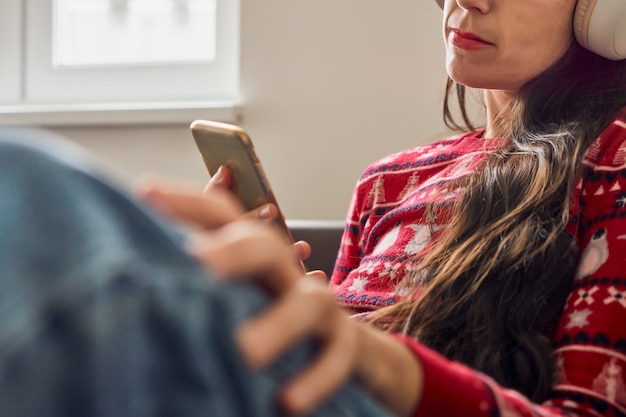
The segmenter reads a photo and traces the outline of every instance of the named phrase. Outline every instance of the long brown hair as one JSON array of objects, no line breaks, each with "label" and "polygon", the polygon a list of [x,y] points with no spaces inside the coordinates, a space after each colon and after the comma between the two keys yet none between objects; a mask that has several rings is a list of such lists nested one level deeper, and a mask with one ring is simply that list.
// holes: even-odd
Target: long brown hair
[{"label": "long brown hair", "polygon": [[[416,277],[425,285],[415,295],[372,315],[373,323],[388,330],[406,332],[451,359],[460,361],[491,376],[504,386],[516,389],[537,401],[544,399],[553,385],[554,371],[552,332],[562,310],[574,275],[578,257],[575,239],[566,230],[571,199],[577,178],[582,174],[581,163],[585,150],[626,104],[626,61],[610,61],[588,51],[574,43],[568,52],[551,68],[525,85],[513,101],[498,117],[497,134],[508,139],[480,167],[457,184],[460,195],[453,207],[445,231],[436,236],[415,275],[405,278],[406,282],[414,282]],[[450,128],[473,127],[466,111],[464,87],[448,80],[444,118]],[[458,98],[463,124],[457,124],[448,105],[452,92]],[[435,215],[440,208],[431,206],[429,216]]]}]

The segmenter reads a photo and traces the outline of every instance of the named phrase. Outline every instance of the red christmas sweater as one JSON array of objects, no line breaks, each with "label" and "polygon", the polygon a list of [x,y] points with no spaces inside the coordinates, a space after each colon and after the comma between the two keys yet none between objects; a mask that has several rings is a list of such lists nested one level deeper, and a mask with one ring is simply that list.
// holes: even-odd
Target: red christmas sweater
[{"label": "red christmas sweater", "polygon": [[[572,278],[571,289],[555,335],[556,357],[559,371],[550,398],[543,404],[533,403],[518,392],[501,387],[487,376],[458,363],[450,361],[411,338],[400,336],[421,361],[425,375],[423,396],[415,415],[420,417],[565,416],[626,416],[626,119],[620,118],[611,124],[591,146],[583,160],[584,172],[578,182],[572,204],[569,230],[575,237],[581,253],[577,273]],[[427,203],[455,198],[454,193],[446,191],[446,185],[471,171],[495,147],[495,141],[480,139],[481,132],[474,132],[389,156],[369,166],[358,182],[348,215],[347,224],[330,286],[342,304],[356,311],[368,311],[394,302],[404,294],[399,281],[415,267],[415,255],[427,247],[431,234],[422,217]]]}]

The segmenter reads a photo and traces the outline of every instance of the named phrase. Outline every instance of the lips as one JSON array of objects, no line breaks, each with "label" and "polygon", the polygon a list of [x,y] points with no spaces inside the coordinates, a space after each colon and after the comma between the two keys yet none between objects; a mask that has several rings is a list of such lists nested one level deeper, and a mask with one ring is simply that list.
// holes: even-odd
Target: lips
[{"label": "lips", "polygon": [[468,32],[464,32],[457,29],[453,29],[450,33],[450,40],[451,44],[461,49],[468,50],[478,50],[494,44],[487,41],[472,33]]}]

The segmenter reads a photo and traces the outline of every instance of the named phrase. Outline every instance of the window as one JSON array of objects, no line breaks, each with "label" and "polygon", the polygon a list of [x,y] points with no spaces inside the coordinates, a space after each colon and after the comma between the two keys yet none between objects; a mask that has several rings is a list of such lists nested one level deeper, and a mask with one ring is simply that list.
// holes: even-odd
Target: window
[{"label": "window", "polygon": [[179,63],[210,62],[216,58],[216,0],[54,0],[53,23],[52,62],[55,67],[105,66],[110,65],[173,64]]},{"label": "window", "polygon": [[[78,123],[113,121],[139,122],[147,114],[162,111],[156,117],[162,121],[169,121],[182,111],[204,112],[213,108],[222,114],[214,118],[228,119],[234,117],[233,104],[237,98],[238,80],[238,0],[23,0],[0,3],[0,114],[0,121],[27,116],[28,121],[51,124],[69,122],[78,115]],[[182,117],[187,121],[195,116],[188,114]]]}]

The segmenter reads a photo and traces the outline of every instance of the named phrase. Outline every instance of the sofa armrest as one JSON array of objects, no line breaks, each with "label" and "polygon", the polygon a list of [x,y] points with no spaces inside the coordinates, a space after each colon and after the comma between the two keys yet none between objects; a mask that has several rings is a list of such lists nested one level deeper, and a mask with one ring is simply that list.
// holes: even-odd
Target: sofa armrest
[{"label": "sofa armrest", "polygon": [[311,257],[304,263],[308,270],[323,270],[330,279],[332,274],[336,258],[345,226],[344,221],[310,220],[287,220],[287,224],[295,241],[302,240],[306,241],[311,245],[312,249]]}]

